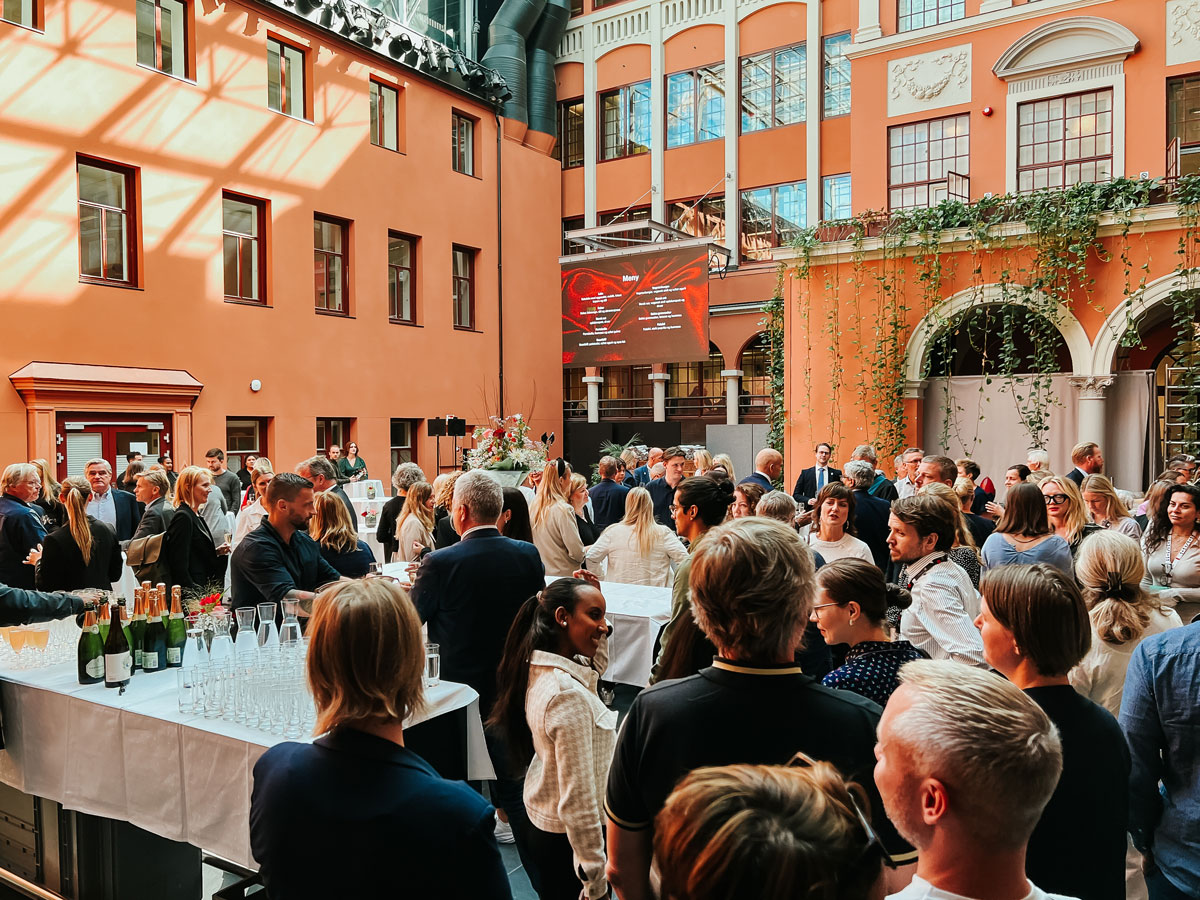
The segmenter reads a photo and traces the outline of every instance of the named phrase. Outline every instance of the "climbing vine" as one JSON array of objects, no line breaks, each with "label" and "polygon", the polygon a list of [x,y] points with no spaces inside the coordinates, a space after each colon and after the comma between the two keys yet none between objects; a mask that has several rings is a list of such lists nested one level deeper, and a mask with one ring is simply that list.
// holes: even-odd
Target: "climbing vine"
[{"label": "climbing vine", "polygon": [[784,313],[783,286],[785,271],[781,266],[777,275],[775,295],[763,306],[764,315],[760,325],[766,337],[768,349],[768,391],[770,400],[767,412],[768,432],[767,445],[782,453],[784,448],[784,427],[787,415],[784,397],[785,374],[784,359]]}]

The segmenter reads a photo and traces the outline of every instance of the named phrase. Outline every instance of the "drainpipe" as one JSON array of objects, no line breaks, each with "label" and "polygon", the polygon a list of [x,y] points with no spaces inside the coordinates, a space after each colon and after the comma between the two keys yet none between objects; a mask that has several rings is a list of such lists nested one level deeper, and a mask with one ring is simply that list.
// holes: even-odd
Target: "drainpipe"
[{"label": "drainpipe", "polygon": [[505,416],[504,342],[503,309],[503,253],[502,230],[502,149],[503,134],[500,116],[496,112],[495,117],[497,136],[496,186],[497,202],[497,280],[498,322],[498,381],[499,403],[498,414],[502,420]]}]

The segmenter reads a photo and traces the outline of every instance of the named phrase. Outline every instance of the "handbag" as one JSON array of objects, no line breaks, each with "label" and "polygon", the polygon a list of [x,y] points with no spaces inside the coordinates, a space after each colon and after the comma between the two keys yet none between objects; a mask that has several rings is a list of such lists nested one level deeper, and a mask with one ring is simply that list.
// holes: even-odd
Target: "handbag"
[{"label": "handbag", "polygon": [[168,583],[170,580],[165,551],[165,532],[130,541],[126,549],[126,561],[139,581],[148,581],[153,584]]}]

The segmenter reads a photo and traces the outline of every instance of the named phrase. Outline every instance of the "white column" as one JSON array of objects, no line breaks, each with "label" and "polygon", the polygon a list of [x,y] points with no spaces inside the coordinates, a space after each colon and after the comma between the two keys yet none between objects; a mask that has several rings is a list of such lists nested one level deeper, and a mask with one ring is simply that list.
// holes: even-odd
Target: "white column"
[{"label": "white column", "polygon": [[1106,416],[1105,391],[1115,383],[1115,377],[1110,375],[1070,376],[1069,383],[1078,391],[1078,419],[1077,442],[1096,442],[1103,447],[1105,439]]},{"label": "white column", "polygon": [[727,425],[739,425],[739,392],[740,380],[743,375],[743,370],[730,369],[721,371],[721,375],[725,380],[726,385]]},{"label": "white column", "polygon": [[723,187],[726,235],[726,245],[731,254],[730,261],[735,268],[740,263],[740,200],[738,190],[738,156],[740,125],[740,104],[737,100],[740,96],[739,32],[736,2],[725,2],[724,7],[724,55],[726,94],[724,153],[726,179]]},{"label": "white column", "polygon": [[[855,42],[860,43],[882,37],[882,32],[880,24],[880,11],[879,6],[880,0],[859,0],[859,11],[858,28],[855,35]],[[1011,0],[1007,0],[1010,4]]]},{"label": "white column", "polygon": [[586,22],[583,27],[584,123],[583,123],[585,227],[595,227],[597,223],[597,170],[598,148],[598,106],[594,33],[595,25]]},{"label": "white column", "polygon": [[604,380],[602,376],[586,376],[581,379],[587,387],[587,419],[588,423],[595,423],[599,422],[599,399],[600,387]]},{"label": "white column", "polygon": [[650,140],[651,170],[651,219],[660,222],[666,222],[664,187],[666,128],[665,130],[665,50],[662,34],[662,3],[655,3],[648,8],[650,20],[650,70],[652,135]]},{"label": "white column", "polygon": [[983,0],[980,7],[980,13],[986,13],[998,10],[1009,8],[1013,6],[1013,0]]},{"label": "white column", "polygon": [[666,389],[667,383],[670,379],[670,375],[666,373],[651,373],[648,377],[653,385],[653,422],[666,422]]},{"label": "white column", "polygon": [[806,7],[806,39],[807,53],[806,89],[807,97],[806,124],[806,164],[807,226],[815,226],[821,217],[820,132],[823,115],[823,47],[821,31],[821,0],[808,0]]}]

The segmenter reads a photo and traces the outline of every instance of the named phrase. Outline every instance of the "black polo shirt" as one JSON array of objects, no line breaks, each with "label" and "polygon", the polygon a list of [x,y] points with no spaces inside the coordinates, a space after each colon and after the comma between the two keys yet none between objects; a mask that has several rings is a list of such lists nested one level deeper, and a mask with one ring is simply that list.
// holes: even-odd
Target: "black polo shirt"
[{"label": "black polo shirt", "polygon": [[291,590],[314,591],[328,583],[338,581],[342,576],[321,555],[319,546],[306,532],[296,531],[286,543],[264,516],[259,526],[240,541],[232,554],[231,585],[234,609],[265,602],[279,602]]},{"label": "black polo shirt", "polygon": [[889,853],[901,864],[915,860],[916,854],[886,818],[873,778],[876,727],[882,713],[879,705],[854,693],[828,689],[793,665],[753,668],[718,659],[712,666],[689,678],[659,683],[639,694],[621,728],[607,783],[605,810],[614,823],[628,830],[648,829],[676,784],[694,768],[734,764],[785,764],[798,752],[835,765],[845,777],[860,784],[871,798],[871,819]]}]

